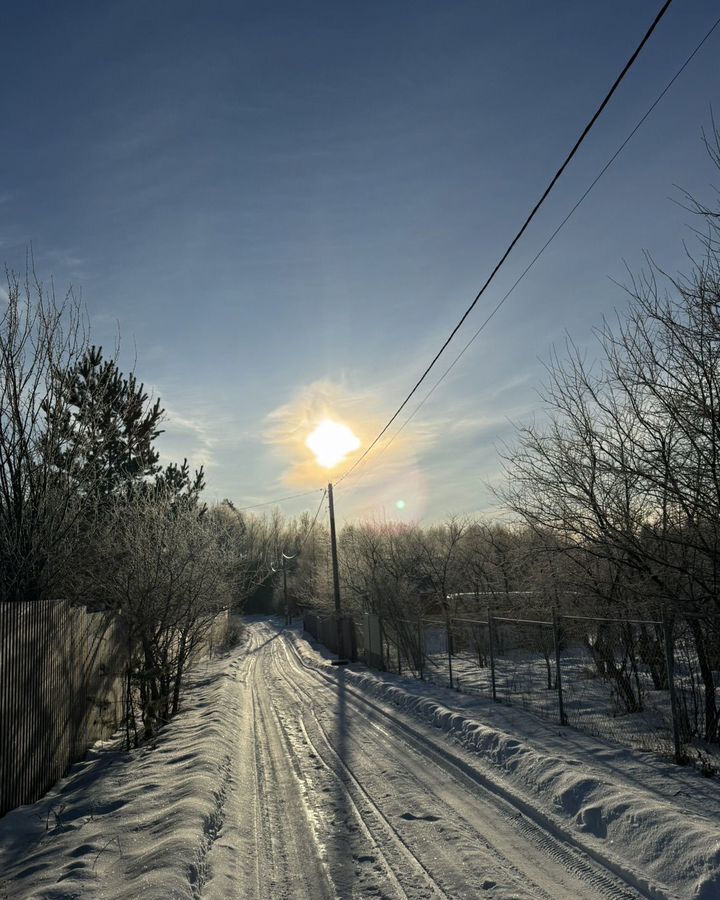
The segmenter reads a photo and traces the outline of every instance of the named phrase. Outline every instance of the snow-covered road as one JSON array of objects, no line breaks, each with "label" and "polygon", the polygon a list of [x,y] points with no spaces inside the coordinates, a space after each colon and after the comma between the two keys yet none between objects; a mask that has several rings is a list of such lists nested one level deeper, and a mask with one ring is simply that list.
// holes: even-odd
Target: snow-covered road
[{"label": "snow-covered road", "polygon": [[0,820],[0,900],[125,900],[141,896],[145,900],[320,900],[362,898],[573,898],[632,898],[714,900],[720,897],[720,784],[695,772],[564,729],[508,707],[357,666],[331,667],[324,651],[270,620],[249,622],[243,645],[223,657],[205,661],[194,671],[181,713],[153,740],[126,754],[115,745],[96,748],[38,803],[11,812]]},{"label": "snow-covered road", "polygon": [[208,873],[218,873],[203,885],[203,896],[215,898],[323,898],[327,897],[450,898],[554,898],[637,897],[636,891],[583,854],[555,838],[518,809],[483,786],[459,750],[455,752],[443,737],[414,726],[347,684],[342,668],[325,673],[305,663],[286,636],[265,623],[253,624],[248,652],[234,663],[235,701],[241,724],[236,753],[228,767],[221,840],[213,841],[206,858]]}]

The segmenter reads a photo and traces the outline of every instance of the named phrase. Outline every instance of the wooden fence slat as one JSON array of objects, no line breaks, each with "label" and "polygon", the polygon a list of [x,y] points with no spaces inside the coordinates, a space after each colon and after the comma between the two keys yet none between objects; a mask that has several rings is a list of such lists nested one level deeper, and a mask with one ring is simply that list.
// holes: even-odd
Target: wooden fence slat
[{"label": "wooden fence slat", "polygon": [[[123,632],[117,621],[102,613],[90,613],[64,600],[58,601],[18,602],[0,601],[0,816],[19,805],[36,801],[82,756],[95,740],[106,737],[119,726],[123,705],[117,703],[117,696],[123,697],[122,656],[127,650]],[[105,706],[113,712],[110,717],[104,713]]]},{"label": "wooden fence slat", "polygon": [[10,693],[11,689],[10,666],[10,609],[4,602],[0,607],[0,813],[6,809],[9,802],[10,735],[11,718],[10,713]]}]

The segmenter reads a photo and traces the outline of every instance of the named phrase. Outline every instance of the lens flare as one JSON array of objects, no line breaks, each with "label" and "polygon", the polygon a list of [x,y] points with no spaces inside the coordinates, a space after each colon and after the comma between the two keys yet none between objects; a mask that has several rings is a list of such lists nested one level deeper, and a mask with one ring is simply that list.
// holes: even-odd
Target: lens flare
[{"label": "lens flare", "polygon": [[306,439],[305,444],[315,455],[317,463],[324,468],[331,468],[344,460],[351,453],[360,447],[360,441],[348,426],[325,418]]}]

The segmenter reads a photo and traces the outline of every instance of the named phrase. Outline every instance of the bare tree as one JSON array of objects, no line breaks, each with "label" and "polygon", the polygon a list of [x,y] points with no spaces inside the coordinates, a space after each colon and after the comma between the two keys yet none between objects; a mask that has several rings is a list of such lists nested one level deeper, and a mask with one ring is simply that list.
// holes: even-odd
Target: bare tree
[{"label": "bare tree", "polygon": [[[609,609],[670,615],[681,610],[688,618],[704,688],[705,739],[720,740],[713,670],[717,663],[715,631],[702,617],[720,614],[720,241],[720,213],[696,203],[703,222],[702,258],[689,257],[689,275],[670,278],[649,256],[647,272],[629,281],[629,311],[612,326],[606,322],[599,331],[599,360],[593,367],[569,341],[565,358],[552,356],[544,399],[548,423],[523,427],[516,447],[507,458],[508,482],[503,498],[537,533],[547,535],[571,560],[580,591],[594,596]],[[639,653],[652,651],[660,636],[646,633],[637,646],[627,646],[631,666]],[[599,634],[594,649],[608,661],[612,654],[602,652],[603,640]],[[630,681],[623,688],[630,709],[633,702]],[[720,163],[717,134],[713,159]]]},{"label": "bare tree", "polygon": [[[88,345],[81,307],[69,292],[61,302],[32,273],[22,281],[14,274],[7,272],[8,298],[0,323],[0,598],[7,600],[47,599],[56,596],[70,573],[82,542],[85,524],[95,498],[94,484],[99,474],[92,466],[74,467],[66,465],[80,449],[81,441],[67,442],[67,424],[72,414],[68,399],[69,373],[84,355]],[[89,415],[79,428],[88,432],[96,426]]]},{"label": "bare tree", "polygon": [[138,489],[123,497],[118,497],[107,512],[84,571],[88,589],[94,589],[127,625],[132,653],[129,674],[139,696],[141,714],[146,736],[177,711],[181,699],[183,680],[188,666],[203,645],[218,613],[230,606],[234,573],[223,523],[217,517],[205,515],[193,504],[179,504],[174,494],[149,493]]},{"label": "bare tree", "polygon": [[454,612],[457,604],[456,594],[462,593],[467,586],[463,580],[462,566],[463,540],[469,526],[468,520],[452,516],[443,525],[416,532],[416,537],[419,567],[426,594],[436,608],[447,618]]}]

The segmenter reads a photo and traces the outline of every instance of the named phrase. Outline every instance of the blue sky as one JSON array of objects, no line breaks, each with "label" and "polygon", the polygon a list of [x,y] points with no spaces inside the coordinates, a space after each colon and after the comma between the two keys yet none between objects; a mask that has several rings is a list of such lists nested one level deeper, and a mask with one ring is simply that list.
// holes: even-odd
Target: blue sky
[{"label": "blue sky", "polygon": [[[366,444],[395,409],[476,292],[658,10],[659,0],[591,3],[521,0],[313,3],[80,2],[3,4],[2,140],[0,144],[0,258],[20,270],[31,243],[40,275],[82,291],[97,342],[112,346],[119,328],[122,355],[169,409],[162,455],[207,464],[208,495],[247,505],[325,482],[326,475],[309,467],[301,438],[323,411],[349,422]],[[498,444],[512,435],[512,424],[536,415],[543,357],[569,333],[582,346],[591,343],[593,326],[626,302],[615,283],[648,249],[671,271],[681,266],[689,215],[676,204],[678,185],[707,198],[714,174],[701,145],[700,130],[720,108],[720,28],[486,331],[397,441],[337,491],[341,515],[430,519],[491,508],[486,482],[499,474]],[[713,0],[683,0],[672,7],[557,189],[463,332],[470,334],[559,222],[719,13]],[[290,513],[314,502],[312,498],[287,505]]]}]

